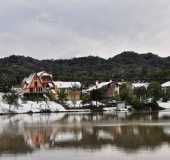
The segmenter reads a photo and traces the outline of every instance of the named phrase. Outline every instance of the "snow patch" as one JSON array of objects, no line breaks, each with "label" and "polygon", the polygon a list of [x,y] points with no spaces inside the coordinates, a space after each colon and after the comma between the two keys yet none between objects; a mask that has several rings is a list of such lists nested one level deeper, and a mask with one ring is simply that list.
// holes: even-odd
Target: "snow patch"
[{"label": "snow patch", "polygon": [[17,107],[16,105],[10,105],[4,102],[3,101],[2,99],[3,93],[0,93],[0,114],[11,113],[27,113],[31,112],[33,113],[37,113],[41,112],[45,110],[48,110],[52,112],[62,112],[66,111],[64,107],[61,105],[55,102],[51,101],[46,102],[44,101],[36,102],[32,101],[28,101],[24,102],[20,99],[19,98]]}]

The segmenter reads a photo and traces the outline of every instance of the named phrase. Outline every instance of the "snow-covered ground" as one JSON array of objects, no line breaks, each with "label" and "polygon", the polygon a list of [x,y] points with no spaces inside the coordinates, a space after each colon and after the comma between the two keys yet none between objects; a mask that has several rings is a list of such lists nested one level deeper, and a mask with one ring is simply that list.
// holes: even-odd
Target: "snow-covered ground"
[{"label": "snow-covered ground", "polygon": [[73,102],[74,101],[68,100],[70,101],[66,101],[65,104],[70,108],[78,108],[82,107],[82,101],[81,100]]},{"label": "snow-covered ground", "polygon": [[157,102],[159,106],[160,107],[164,109],[170,109],[170,101],[165,102],[159,101]]},{"label": "snow-covered ground", "polygon": [[2,97],[3,95],[3,93],[0,93],[0,114],[17,113],[38,113],[46,111],[55,112],[88,112],[91,110],[87,109],[79,109],[83,106],[82,105],[81,101],[77,101],[74,103],[71,101],[66,101],[65,103],[68,107],[72,109],[66,109],[65,107],[58,103],[53,101],[46,101],[48,102],[42,101],[37,102],[33,101],[27,101],[25,102],[23,101],[19,98],[17,107],[16,105],[10,105],[3,101]]},{"label": "snow-covered ground", "polygon": [[66,111],[64,107],[61,105],[57,103],[50,101],[46,102],[48,103],[41,101],[43,102],[39,102],[27,101],[26,103],[20,102],[19,103],[17,106],[13,105],[9,106],[11,105],[5,103],[1,101],[0,102],[0,114],[12,112],[13,113],[27,113],[31,112],[36,113],[40,112],[44,110],[48,110],[52,112],[56,112],[58,111],[62,112]]},{"label": "snow-covered ground", "polygon": [[[40,102],[32,101],[22,101],[22,100],[20,97],[18,100],[18,105],[10,105],[3,101],[3,93],[0,93],[0,114],[17,113],[15,114],[30,113],[41,113],[46,111],[53,112],[91,112],[90,108],[89,110],[88,107],[89,106],[96,106],[96,103],[98,107],[101,106],[103,106],[103,111],[112,111],[114,110],[113,107],[109,107],[105,106],[105,104],[99,102],[93,101],[89,103],[84,104],[83,105],[81,100],[75,102],[71,101],[65,101],[64,104],[65,104],[64,106],[54,101],[38,101]],[[65,107],[66,106],[68,107]]]},{"label": "snow-covered ground", "polygon": [[82,104],[82,101],[81,100],[77,101],[74,102],[69,100],[70,101],[66,101],[65,104],[70,108],[80,108],[84,106],[90,106],[88,105],[96,106],[96,105],[97,104],[97,106],[105,106],[106,105],[102,103],[97,101],[98,102],[96,103],[96,101],[91,101],[90,103]]},{"label": "snow-covered ground", "polygon": [[28,101],[24,102],[20,99],[19,98],[17,107],[16,105],[10,105],[4,102],[2,98],[3,94],[4,93],[0,93],[0,114],[11,113],[27,113],[31,112],[36,113],[46,110],[48,110],[52,112],[56,112],[58,111],[62,112],[66,111],[64,107],[61,105],[55,102],[51,101],[46,102],[44,101],[37,102],[33,101]]}]

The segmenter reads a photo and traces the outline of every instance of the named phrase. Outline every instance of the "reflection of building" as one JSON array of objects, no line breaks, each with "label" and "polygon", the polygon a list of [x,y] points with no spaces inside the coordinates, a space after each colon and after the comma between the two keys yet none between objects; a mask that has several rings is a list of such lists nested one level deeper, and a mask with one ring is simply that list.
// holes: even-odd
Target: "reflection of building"
[{"label": "reflection of building", "polygon": [[56,128],[51,135],[50,140],[52,144],[63,144],[75,142],[79,142],[83,137],[82,136],[82,128],[80,127],[59,127],[61,128]]},{"label": "reflection of building", "polygon": [[35,128],[25,128],[24,133],[25,139],[28,145],[29,144],[31,147],[36,148],[47,148],[49,147],[49,143],[51,132],[51,128],[48,128],[39,127]]},{"label": "reflection of building", "polygon": [[[63,147],[63,150],[73,148],[88,149],[92,149],[97,150],[109,145],[115,147],[119,147],[119,150],[130,151],[136,151],[139,149],[153,149],[166,143],[168,144],[170,141],[170,131],[168,125],[156,125],[151,123],[147,126],[148,123],[141,125],[146,122],[152,122],[149,114],[138,114],[130,117],[130,121],[122,121],[117,118],[115,120],[113,115],[111,116],[103,114],[84,114],[73,113],[69,114],[66,114],[60,118],[55,117],[55,113],[51,118],[43,115],[33,115],[35,116],[27,115],[18,115],[10,117],[0,117],[1,124],[0,137],[1,146],[0,144],[0,153],[25,153],[29,152],[33,149],[45,148],[43,149],[56,148]],[[3,121],[5,122],[3,126]],[[134,121],[131,120],[135,120],[135,124]]]}]

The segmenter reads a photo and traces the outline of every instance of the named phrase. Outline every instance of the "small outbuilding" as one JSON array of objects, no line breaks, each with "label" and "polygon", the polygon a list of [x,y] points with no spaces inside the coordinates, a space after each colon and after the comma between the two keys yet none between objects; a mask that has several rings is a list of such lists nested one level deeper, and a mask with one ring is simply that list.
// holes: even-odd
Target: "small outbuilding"
[{"label": "small outbuilding", "polygon": [[81,83],[79,82],[71,82],[59,81],[55,81],[54,83],[55,87],[55,91],[57,95],[58,98],[58,94],[59,94],[63,91],[66,95],[66,99],[69,100],[80,100],[81,92]]},{"label": "small outbuilding", "polygon": [[161,86],[164,92],[166,93],[170,88],[170,81],[163,83]]}]

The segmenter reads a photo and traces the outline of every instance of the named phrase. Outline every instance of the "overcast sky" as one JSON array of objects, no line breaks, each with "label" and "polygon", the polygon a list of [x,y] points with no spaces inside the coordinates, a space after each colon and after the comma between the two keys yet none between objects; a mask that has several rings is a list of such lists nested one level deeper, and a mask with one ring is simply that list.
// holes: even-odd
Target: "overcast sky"
[{"label": "overcast sky", "polygon": [[0,0],[0,57],[16,54],[30,56],[41,59],[48,58],[68,58],[92,55],[104,57],[104,58],[111,57],[123,51],[131,50],[142,53],[152,52],[161,56],[170,56],[170,0]]}]

